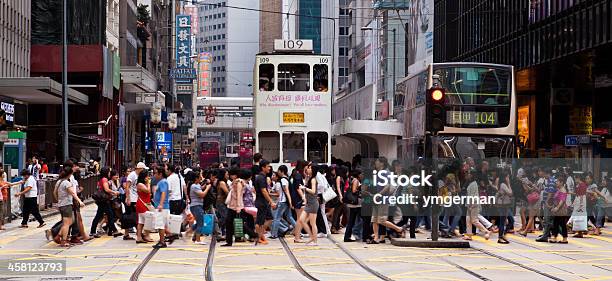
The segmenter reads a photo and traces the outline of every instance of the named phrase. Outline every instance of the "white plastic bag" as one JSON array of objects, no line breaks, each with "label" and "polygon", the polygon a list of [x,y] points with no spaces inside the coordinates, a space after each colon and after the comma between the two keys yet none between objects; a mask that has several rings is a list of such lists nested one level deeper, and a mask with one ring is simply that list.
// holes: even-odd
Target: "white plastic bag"
[{"label": "white plastic bag", "polygon": [[145,218],[144,223],[143,230],[148,231],[155,231],[154,223],[155,221],[155,213],[152,211],[146,211],[144,215]]},{"label": "white plastic bag", "polygon": [[180,234],[181,227],[183,220],[183,216],[179,215],[169,215],[168,222],[168,228],[171,234]]},{"label": "white plastic bag", "polygon": [[322,196],[326,203],[333,199],[337,197],[337,195],[334,191],[329,184],[327,184],[322,195]]}]

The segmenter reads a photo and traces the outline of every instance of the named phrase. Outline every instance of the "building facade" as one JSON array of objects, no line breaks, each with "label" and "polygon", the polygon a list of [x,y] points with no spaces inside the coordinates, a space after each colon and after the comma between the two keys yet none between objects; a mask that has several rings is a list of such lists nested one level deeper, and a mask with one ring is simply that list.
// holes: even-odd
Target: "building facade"
[{"label": "building facade", "polygon": [[[224,0],[198,6],[199,28],[196,43],[199,52],[208,52],[212,54],[212,96],[223,97],[238,96],[250,96],[252,92],[252,70],[254,58],[259,49],[259,14],[257,10],[260,6],[259,1],[250,1]],[[254,10],[233,9],[226,6],[238,6]]]},{"label": "building facade", "polygon": [[[607,106],[612,100],[612,56],[610,50],[612,46],[612,2],[603,0],[595,1],[530,1],[526,0],[505,2],[493,1],[452,1],[440,0],[435,2],[435,51],[434,58],[435,62],[454,61],[472,61],[507,64],[515,66],[519,111],[523,111],[518,130],[522,132],[520,144],[523,155],[546,157],[610,157],[611,148],[603,139],[609,134],[612,122]],[[566,135],[586,135],[589,141],[576,147],[565,145],[564,140]]]},{"label": "building facade", "polygon": [[31,27],[31,4],[30,0],[17,1],[5,0],[0,0],[0,77],[29,77],[30,73],[30,55],[31,35],[30,31]]}]

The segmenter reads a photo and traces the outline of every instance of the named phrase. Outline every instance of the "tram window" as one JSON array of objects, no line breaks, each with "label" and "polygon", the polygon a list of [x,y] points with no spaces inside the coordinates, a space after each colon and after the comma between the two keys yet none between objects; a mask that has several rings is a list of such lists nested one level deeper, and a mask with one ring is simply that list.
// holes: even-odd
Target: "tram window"
[{"label": "tram window", "polygon": [[315,161],[321,163],[326,163],[328,159],[327,158],[327,152],[329,148],[328,143],[328,134],[325,132],[309,132],[307,136],[308,136],[307,141],[308,139],[307,146],[307,157],[308,161]]},{"label": "tram window", "polygon": [[315,64],[313,70],[313,79],[314,87],[315,91],[320,92],[327,92],[328,90],[329,75],[328,72],[328,65],[324,64]]},{"label": "tram window", "polygon": [[259,67],[259,90],[262,91],[272,91],[274,88],[274,65],[272,64],[260,64]]},{"label": "tram window", "polygon": [[278,91],[310,91],[310,66],[307,64],[279,64],[278,67],[279,80]]},{"label": "tram window", "polygon": [[263,158],[270,161],[272,163],[279,163],[280,155],[280,133],[276,132],[269,131],[259,132],[257,145],[259,148],[259,152],[262,153]]},{"label": "tram window", "polygon": [[295,162],[300,159],[303,159],[304,155],[304,132],[283,132],[283,158],[284,156],[283,162],[288,163]]}]

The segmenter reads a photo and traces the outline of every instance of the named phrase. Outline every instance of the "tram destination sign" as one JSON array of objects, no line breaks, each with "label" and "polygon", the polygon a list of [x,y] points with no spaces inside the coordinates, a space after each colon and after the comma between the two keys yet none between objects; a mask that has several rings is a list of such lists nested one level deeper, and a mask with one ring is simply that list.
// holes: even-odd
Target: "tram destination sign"
[{"label": "tram destination sign", "polygon": [[283,120],[283,123],[290,124],[301,124],[305,123],[304,113],[302,112],[283,112],[282,116]]},{"label": "tram destination sign", "polygon": [[492,112],[470,111],[447,111],[447,125],[481,125],[494,126],[499,124],[498,117],[498,112]]}]

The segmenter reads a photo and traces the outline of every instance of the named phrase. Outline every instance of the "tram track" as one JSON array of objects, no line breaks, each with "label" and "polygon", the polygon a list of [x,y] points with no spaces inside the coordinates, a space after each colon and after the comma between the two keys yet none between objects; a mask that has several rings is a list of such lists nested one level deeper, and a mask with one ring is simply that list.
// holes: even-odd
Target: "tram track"
[{"label": "tram track", "polygon": [[146,266],[157,252],[159,251],[159,248],[153,248],[141,262],[136,269],[132,274],[130,277],[130,281],[138,281],[140,276],[142,272]]},{"label": "tram track", "polygon": [[[370,267],[364,262],[355,255],[349,250],[330,236],[327,238],[356,264],[366,271],[379,279],[386,281],[394,281],[394,280],[375,270]],[[279,238],[280,241],[284,249],[294,266],[303,276],[312,281],[320,280],[313,276],[304,269],[284,238]]]},{"label": "tram track", "polygon": [[[565,280],[547,273],[543,272],[539,270],[523,264],[519,262],[503,257],[481,248],[472,246],[471,248],[486,255],[496,258],[503,261],[517,266],[529,271],[540,275],[556,281],[565,281]],[[513,242],[513,243],[517,243],[523,245],[528,245],[526,244],[514,241]]]}]

